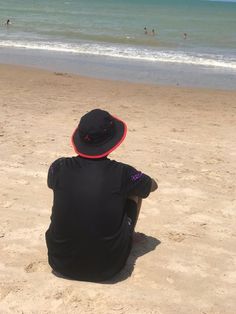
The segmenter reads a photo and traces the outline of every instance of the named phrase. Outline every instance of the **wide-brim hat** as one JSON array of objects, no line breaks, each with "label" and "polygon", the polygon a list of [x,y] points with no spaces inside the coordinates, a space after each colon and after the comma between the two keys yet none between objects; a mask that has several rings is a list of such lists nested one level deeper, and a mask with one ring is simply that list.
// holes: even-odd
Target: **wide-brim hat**
[{"label": "wide-brim hat", "polygon": [[121,120],[105,111],[100,109],[94,109],[83,116],[80,121],[78,126],[75,130],[71,138],[74,149],[77,154],[83,157],[88,158],[101,158],[106,156],[114,150],[122,143],[126,136],[127,131],[127,127],[125,123]]}]

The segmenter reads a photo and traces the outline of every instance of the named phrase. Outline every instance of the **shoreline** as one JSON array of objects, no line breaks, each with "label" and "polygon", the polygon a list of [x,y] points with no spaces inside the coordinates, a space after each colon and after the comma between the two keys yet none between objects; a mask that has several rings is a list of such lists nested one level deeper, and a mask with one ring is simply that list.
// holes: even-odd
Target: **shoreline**
[{"label": "shoreline", "polygon": [[97,56],[68,53],[37,50],[9,48],[0,48],[0,63],[5,64],[12,64],[38,68],[51,71],[64,72],[70,74],[74,74],[101,79],[105,79],[117,81],[124,81],[136,83],[140,83],[164,86],[178,86],[183,87],[228,90],[236,90],[236,71],[228,69],[203,66],[184,64],[161,62],[141,61],[115,58],[111,57]]},{"label": "shoreline", "polygon": [[[235,178],[236,134],[235,128],[236,110],[236,91],[227,91],[208,89],[173,87],[89,78],[61,72],[55,72],[20,66],[0,65],[0,146],[0,211],[2,219],[0,229],[0,313],[53,313],[140,314],[192,314],[207,313],[236,314],[235,298],[236,258],[235,238],[236,202],[234,197],[236,190]],[[134,246],[124,269],[114,280],[99,284],[67,280],[53,275],[47,261],[45,234],[50,221],[53,192],[47,188],[47,172],[50,165],[55,159],[74,155],[70,139],[80,117],[86,112],[95,108],[103,108],[128,123],[127,137],[120,147],[111,154],[110,158],[129,164],[159,180],[159,190],[143,201],[136,229],[140,239]]]}]

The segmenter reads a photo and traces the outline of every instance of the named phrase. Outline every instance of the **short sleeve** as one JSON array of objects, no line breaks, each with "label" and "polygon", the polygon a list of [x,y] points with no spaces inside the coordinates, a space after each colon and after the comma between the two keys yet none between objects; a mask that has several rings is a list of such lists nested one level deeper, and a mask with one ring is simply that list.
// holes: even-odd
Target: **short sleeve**
[{"label": "short sleeve", "polygon": [[137,170],[133,167],[128,165],[125,165],[125,183],[124,181],[125,188],[127,195],[131,196],[137,196],[143,198],[144,198],[148,197],[151,191],[151,189],[152,179],[147,175]]},{"label": "short sleeve", "polygon": [[48,171],[47,184],[50,189],[55,189],[57,185],[58,179],[58,175],[60,170],[64,163],[65,159],[66,158],[62,157],[53,162],[50,167]]}]

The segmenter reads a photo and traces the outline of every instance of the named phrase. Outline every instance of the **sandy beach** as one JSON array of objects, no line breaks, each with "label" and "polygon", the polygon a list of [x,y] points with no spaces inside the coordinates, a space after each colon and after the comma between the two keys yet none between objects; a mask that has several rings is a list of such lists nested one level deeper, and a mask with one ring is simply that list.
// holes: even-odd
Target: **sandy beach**
[{"label": "sandy beach", "polygon": [[[0,208],[1,214],[0,237],[0,313],[40,313],[72,313],[119,314],[123,313],[158,314],[236,314],[236,162],[236,91],[228,91],[156,86],[87,78],[65,73],[51,72],[18,66],[0,65],[0,145]],[[132,165],[159,180],[159,190],[144,201],[136,230],[139,240],[135,245],[125,268],[114,280],[101,284],[66,280],[53,275],[47,263],[47,254],[44,237],[50,218],[53,192],[47,188],[46,181],[48,167],[58,157],[75,155],[69,140],[82,114],[94,108],[102,108],[123,119],[128,123],[127,140],[109,157]]]}]

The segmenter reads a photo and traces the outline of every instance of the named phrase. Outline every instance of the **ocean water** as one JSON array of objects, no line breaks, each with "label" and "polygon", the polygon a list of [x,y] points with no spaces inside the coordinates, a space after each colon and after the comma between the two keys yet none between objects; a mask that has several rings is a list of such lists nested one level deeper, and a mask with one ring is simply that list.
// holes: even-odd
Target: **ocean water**
[{"label": "ocean water", "polygon": [[[15,48],[25,50],[35,50],[57,52],[76,55],[104,57],[146,62],[159,63],[197,65],[214,69],[236,70],[236,1],[230,0],[226,1],[220,0],[20,0],[10,0],[6,1],[0,0],[0,48]],[[6,19],[10,19],[10,25],[5,25]],[[146,35],[143,27],[147,28]]]}]

